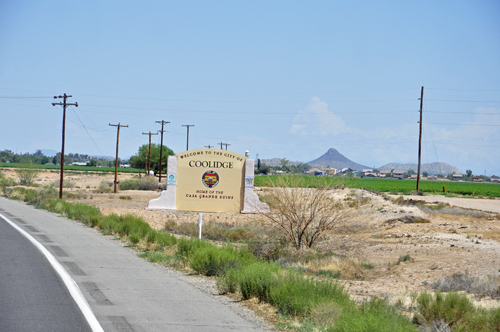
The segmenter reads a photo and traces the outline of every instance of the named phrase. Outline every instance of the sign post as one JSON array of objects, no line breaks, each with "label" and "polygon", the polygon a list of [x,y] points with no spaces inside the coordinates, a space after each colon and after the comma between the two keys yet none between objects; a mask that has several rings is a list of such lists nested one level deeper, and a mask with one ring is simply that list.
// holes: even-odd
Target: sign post
[{"label": "sign post", "polygon": [[202,235],[202,214],[200,211],[199,216],[199,238],[201,241]]}]

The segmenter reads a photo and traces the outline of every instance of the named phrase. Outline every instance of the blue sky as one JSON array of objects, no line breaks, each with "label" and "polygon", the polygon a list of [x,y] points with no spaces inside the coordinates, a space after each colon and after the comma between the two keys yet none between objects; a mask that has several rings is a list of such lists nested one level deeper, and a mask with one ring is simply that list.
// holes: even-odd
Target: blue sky
[{"label": "blue sky", "polygon": [[[66,152],[111,156],[116,152],[116,129],[108,123],[130,125],[120,132],[120,158],[136,154],[139,146],[148,142],[148,136],[141,133],[160,130],[157,120],[169,121],[163,143],[178,153],[186,149],[186,124],[190,124],[190,149],[229,142],[228,149],[241,154],[248,150],[261,158],[284,158],[306,162],[315,159],[333,147],[355,162],[377,167],[390,162],[416,162],[418,149],[418,117],[420,90],[424,85],[423,162],[448,162],[463,170],[470,169],[476,174],[500,174],[500,2],[495,1],[269,1],[6,1],[0,2],[0,148],[21,152],[33,152],[37,149],[61,150],[62,107],[52,107],[53,96],[68,93],[80,106],[67,108]],[[159,143],[159,136],[153,136],[153,143]]]}]

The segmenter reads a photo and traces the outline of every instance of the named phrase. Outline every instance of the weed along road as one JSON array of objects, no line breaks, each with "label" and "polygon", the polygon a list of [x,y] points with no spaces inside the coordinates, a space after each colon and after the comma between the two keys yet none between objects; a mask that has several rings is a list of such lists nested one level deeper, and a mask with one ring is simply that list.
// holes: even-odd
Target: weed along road
[{"label": "weed along road", "polygon": [[[170,270],[143,260],[128,248],[124,248],[120,241],[115,241],[77,222],[63,218],[43,210],[37,210],[20,202],[0,198],[0,221],[0,331],[100,331],[110,331],[261,331],[261,329],[239,315],[229,307],[176,277]],[[81,303],[72,299],[66,287],[39,250],[5,219],[14,223],[40,243],[58,262],[75,282],[85,301]],[[30,304],[38,305],[48,293],[52,293],[58,298],[49,300],[45,313]],[[71,328],[42,328],[42,322],[55,323],[56,319],[68,324]],[[97,326],[92,324],[92,320],[82,314],[81,307],[89,306],[89,311],[95,315]],[[24,279],[31,279],[25,286]],[[38,301],[34,296],[42,296]]]}]

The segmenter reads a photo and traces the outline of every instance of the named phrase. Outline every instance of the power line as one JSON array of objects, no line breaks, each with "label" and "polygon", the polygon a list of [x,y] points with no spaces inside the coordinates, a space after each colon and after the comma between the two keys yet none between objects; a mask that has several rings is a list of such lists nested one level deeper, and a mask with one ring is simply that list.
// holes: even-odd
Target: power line
[{"label": "power line", "polygon": [[449,125],[466,126],[489,126],[500,127],[500,125],[490,124],[483,124],[465,123],[458,124],[454,123],[430,123],[428,124],[439,125]]},{"label": "power line", "polygon": [[75,112],[74,113],[77,118],[80,122],[83,127],[94,144],[98,150],[101,155],[102,157],[103,155],[101,151],[92,137],[88,131],[86,127],[83,123],[78,116],[78,115],[75,110]]},{"label": "power line", "polygon": [[434,101],[451,102],[481,102],[496,103],[500,103],[500,101],[498,100],[461,100],[443,99],[426,99],[429,101]]}]

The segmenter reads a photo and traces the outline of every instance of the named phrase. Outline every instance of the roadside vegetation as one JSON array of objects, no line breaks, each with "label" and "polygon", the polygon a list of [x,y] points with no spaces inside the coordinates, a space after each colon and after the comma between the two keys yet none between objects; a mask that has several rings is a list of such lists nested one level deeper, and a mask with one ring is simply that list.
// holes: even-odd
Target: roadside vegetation
[{"label": "roadside vegetation", "polygon": [[[496,278],[477,279],[466,275],[456,275],[444,278],[431,286],[438,291],[434,294],[424,293],[412,296],[412,303],[407,306],[389,304],[386,300],[377,298],[356,303],[338,279],[362,279],[373,267],[372,263],[337,256],[333,253],[323,253],[315,249],[314,242],[297,242],[300,232],[291,236],[275,225],[273,219],[266,225],[237,226],[229,224],[209,223],[204,225],[203,234],[205,240],[197,240],[197,223],[177,224],[173,221],[167,221],[163,230],[154,230],[142,218],[129,214],[120,216],[113,214],[104,217],[99,210],[91,206],[57,199],[57,189],[54,184],[42,188],[32,189],[21,187],[10,187],[0,172],[0,182],[9,192],[9,198],[17,199],[81,222],[89,227],[98,228],[103,234],[116,236],[138,250],[140,256],[149,261],[166,265],[185,271],[215,278],[220,294],[233,294],[244,300],[256,300],[274,307],[278,315],[278,328],[304,331],[500,331],[500,309],[483,309],[474,306],[467,296],[455,292],[463,291],[480,296],[500,297],[498,292],[500,281]],[[293,226],[307,220],[311,221],[308,227],[303,228],[302,237],[309,240],[321,224],[321,219],[308,212],[303,213],[301,221],[286,216],[293,208],[293,201],[314,202],[324,200],[323,196],[300,196],[301,188],[306,184],[295,183],[295,188],[289,188],[284,191],[276,191],[266,197],[274,213],[286,215],[277,224]],[[336,206],[339,211],[355,212],[356,208],[368,202],[352,197],[344,207]],[[313,178],[319,195],[328,194],[326,178]],[[408,254],[400,258],[395,264],[413,261]],[[315,208],[326,211],[333,206],[319,205]],[[335,228],[347,220],[334,221]],[[305,204],[298,210],[306,210],[310,204]],[[346,185],[337,181],[337,187]],[[299,177],[294,181],[305,181]]]}]

